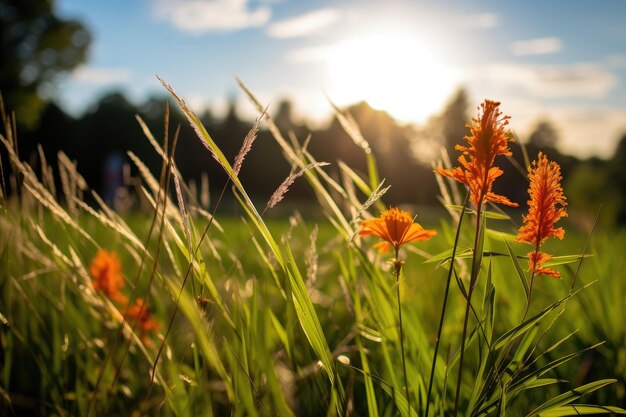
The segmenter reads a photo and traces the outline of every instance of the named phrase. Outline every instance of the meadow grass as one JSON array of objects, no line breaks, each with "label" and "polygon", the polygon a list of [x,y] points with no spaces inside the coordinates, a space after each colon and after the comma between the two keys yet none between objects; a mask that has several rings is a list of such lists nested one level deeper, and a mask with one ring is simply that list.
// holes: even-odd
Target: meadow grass
[{"label": "meadow grass", "polygon": [[[181,178],[174,159],[176,133],[159,141],[139,122],[164,163],[160,172],[151,173],[139,159],[129,154],[141,180],[133,191],[153,209],[150,213],[120,215],[93,194],[70,161],[60,153],[58,168],[62,187],[57,187],[47,160],[35,170],[20,160],[11,121],[5,115],[2,143],[9,160],[0,200],[1,346],[0,390],[3,415],[189,415],[280,415],[447,416],[624,414],[626,361],[623,277],[626,234],[587,235],[569,224],[566,239],[546,244],[563,278],[537,277],[530,292],[531,274],[526,271],[528,246],[514,242],[521,220],[516,210],[509,215],[487,204],[477,220],[475,210],[464,198],[466,191],[454,182],[440,181],[444,210],[416,219],[439,233],[429,241],[401,246],[395,258],[372,250],[373,239],[359,236],[361,221],[382,212],[387,184],[379,178],[375,159],[352,117],[336,109],[338,119],[368,161],[368,172],[362,175],[339,163],[340,177],[331,177],[301,142],[286,140],[254,96],[242,86],[294,169],[266,202],[253,201],[237,176],[248,151],[254,151],[254,129],[245,141],[237,163],[230,164],[183,100],[163,82],[205,146],[230,177],[224,188],[230,207],[224,210],[221,196],[205,208]],[[311,218],[290,210],[288,218],[276,215],[292,181],[307,181],[317,197],[319,214]],[[114,252],[120,262],[122,302],[99,289],[92,261],[102,249]],[[104,276],[112,281],[115,267],[110,265]]]}]

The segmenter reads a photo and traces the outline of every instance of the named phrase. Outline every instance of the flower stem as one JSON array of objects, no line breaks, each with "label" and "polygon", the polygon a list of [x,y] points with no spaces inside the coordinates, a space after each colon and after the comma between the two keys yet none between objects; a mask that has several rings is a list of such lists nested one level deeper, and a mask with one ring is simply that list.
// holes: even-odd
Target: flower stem
[{"label": "flower stem", "polygon": [[[534,281],[536,274],[536,270],[534,267],[532,270],[530,282],[528,296],[524,313],[522,318],[521,323],[523,323],[528,313],[531,300],[532,293]],[[539,240],[537,244],[536,244],[534,253],[535,259],[537,259],[540,248],[540,242]]]},{"label": "flower stem", "polygon": [[523,316],[521,320],[521,323],[523,323],[527,316],[529,309],[529,305],[530,307],[532,293],[535,276],[536,276],[535,271],[532,271],[530,283],[529,288],[528,298]]},{"label": "flower stem", "polygon": [[461,227],[469,195],[469,192],[465,198],[459,220],[450,261],[450,267],[448,271],[447,280],[444,294],[442,307],[433,356],[426,401],[426,409],[424,415],[426,417],[429,415],[430,401],[434,379],[434,374],[436,367],[440,342],[444,321],[452,274],[454,266],[457,248],[460,235]]},{"label": "flower stem", "polygon": [[476,225],[471,272],[469,288],[467,292],[467,300],[464,318],[459,364],[455,399],[454,412],[453,416],[457,416],[459,402],[463,368],[465,347],[471,302],[471,298],[476,284],[480,269],[476,264],[478,261],[478,246],[480,235],[480,230],[482,210],[482,203],[478,205],[476,210],[477,214]]},{"label": "flower stem", "polygon": [[399,258],[398,247],[395,249],[394,270],[396,280],[396,289],[398,309],[399,325],[399,332],[401,349],[401,353],[403,372],[404,381],[408,412],[408,416],[411,417],[411,403],[409,395],[409,389],[406,365],[404,346],[404,338],[403,331],[402,314],[400,294],[400,276],[402,265],[402,263]]}]

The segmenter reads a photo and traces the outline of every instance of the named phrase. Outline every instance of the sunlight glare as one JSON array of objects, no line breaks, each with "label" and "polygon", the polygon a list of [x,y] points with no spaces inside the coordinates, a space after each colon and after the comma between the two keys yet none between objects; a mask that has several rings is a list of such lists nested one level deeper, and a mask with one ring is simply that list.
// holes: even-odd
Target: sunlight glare
[{"label": "sunlight glare", "polygon": [[328,95],[337,103],[344,104],[365,100],[374,108],[386,111],[399,120],[408,122],[423,121],[430,115],[440,110],[457,85],[457,79],[453,69],[441,63],[439,59],[428,46],[414,36],[387,31],[357,39],[341,42],[332,47],[328,59],[328,68],[331,85]]}]

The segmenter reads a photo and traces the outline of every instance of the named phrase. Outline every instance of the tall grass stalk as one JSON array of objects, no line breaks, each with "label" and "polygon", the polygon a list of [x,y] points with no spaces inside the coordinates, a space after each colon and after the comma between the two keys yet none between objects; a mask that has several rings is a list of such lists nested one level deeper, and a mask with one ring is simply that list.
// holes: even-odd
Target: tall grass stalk
[{"label": "tall grass stalk", "polygon": [[399,257],[399,249],[395,247],[395,256],[392,261],[396,283],[396,291],[398,310],[399,331],[401,355],[404,381],[406,398],[408,405],[408,415],[411,416],[411,402],[406,365],[405,350],[402,314],[402,306],[400,292],[400,279],[402,266],[402,262]]}]

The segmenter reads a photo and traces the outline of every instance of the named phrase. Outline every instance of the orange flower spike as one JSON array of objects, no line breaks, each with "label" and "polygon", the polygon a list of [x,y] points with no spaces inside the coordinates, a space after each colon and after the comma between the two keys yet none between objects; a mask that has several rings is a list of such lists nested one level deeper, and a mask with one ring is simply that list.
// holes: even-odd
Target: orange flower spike
[{"label": "orange flower spike", "polygon": [[555,162],[550,162],[543,153],[539,152],[537,159],[528,170],[528,176],[530,181],[529,192],[530,197],[528,214],[522,217],[524,223],[520,228],[516,240],[535,246],[535,250],[529,254],[529,269],[537,274],[559,278],[560,274],[554,270],[540,267],[541,265],[552,258],[549,254],[540,252],[540,246],[551,236],[562,240],[565,232],[563,228],[554,228],[555,222],[568,215],[564,207],[567,205],[561,185],[562,178],[559,165]]},{"label": "orange flower spike", "polygon": [[486,100],[481,104],[482,114],[472,119],[472,123],[467,125],[470,130],[470,135],[464,138],[470,146],[456,145],[455,149],[463,153],[458,159],[461,165],[451,170],[440,168],[435,169],[435,172],[467,185],[470,190],[470,199],[477,208],[484,202],[489,201],[515,207],[519,206],[502,195],[491,192],[493,183],[503,172],[500,168],[493,166],[496,156],[501,155],[511,155],[508,145],[509,141],[513,141],[507,125],[510,117],[502,114],[499,110],[500,102]]},{"label": "orange flower spike", "polygon": [[125,284],[121,272],[121,264],[119,259],[114,251],[108,251],[101,248],[92,261],[90,266],[89,271],[93,278],[92,282],[95,289],[102,292],[105,296],[112,300],[126,305],[127,300],[121,291]]},{"label": "orange flower spike", "polygon": [[374,245],[381,253],[388,251],[392,247],[398,251],[403,244],[418,241],[424,241],[436,235],[436,231],[425,229],[418,223],[413,223],[413,219],[407,211],[400,210],[396,208],[392,208],[383,212],[379,218],[375,218],[364,220],[361,224],[359,232],[361,236],[373,235],[385,240]]}]

